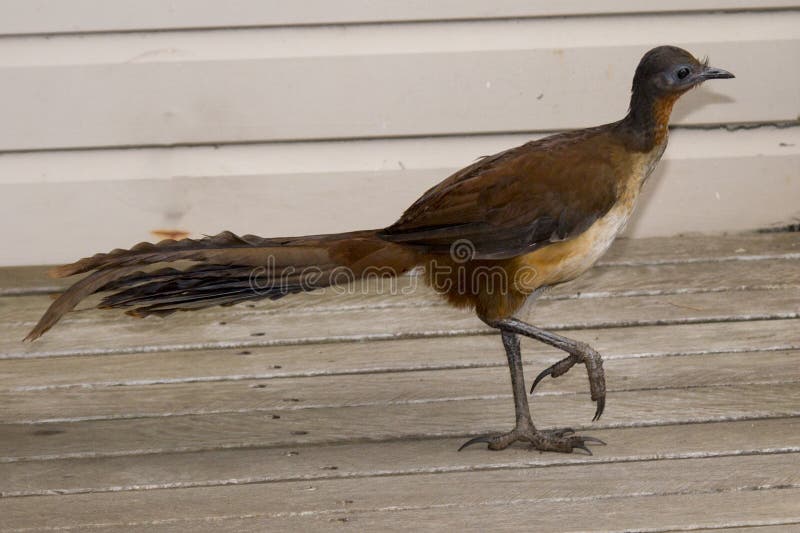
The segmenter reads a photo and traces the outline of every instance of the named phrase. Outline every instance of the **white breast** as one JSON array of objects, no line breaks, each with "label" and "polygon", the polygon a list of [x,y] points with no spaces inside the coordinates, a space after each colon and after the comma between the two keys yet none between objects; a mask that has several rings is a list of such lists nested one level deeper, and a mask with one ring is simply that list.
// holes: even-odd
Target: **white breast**
[{"label": "white breast", "polygon": [[612,209],[599,219],[586,231],[575,239],[577,246],[570,246],[570,252],[558,268],[566,279],[560,280],[560,282],[578,277],[596,263],[608,249],[616,237],[623,231],[635,209],[641,187],[657,165],[666,147],[666,140],[650,152],[635,156],[634,165],[634,171],[624,183],[618,200]]},{"label": "white breast", "polygon": [[604,216],[596,221],[579,239],[585,242],[585,246],[574,247],[575,253],[569,255],[560,266],[569,279],[573,279],[586,271],[604,255],[616,237],[623,231],[635,208],[635,197],[626,203],[619,203]]}]

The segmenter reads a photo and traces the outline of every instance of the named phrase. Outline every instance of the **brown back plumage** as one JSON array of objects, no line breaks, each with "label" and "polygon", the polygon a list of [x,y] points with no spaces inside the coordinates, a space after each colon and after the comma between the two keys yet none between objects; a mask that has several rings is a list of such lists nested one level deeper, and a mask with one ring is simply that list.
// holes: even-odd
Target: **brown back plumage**
[{"label": "brown back plumage", "polygon": [[617,198],[618,158],[624,147],[612,134],[615,125],[559,134],[526,144],[485,158],[451,176],[427,192],[405,212],[397,222],[378,234],[391,242],[402,243],[430,253],[447,253],[453,241],[468,240],[474,250],[474,259],[506,259],[526,253],[551,243],[568,239],[582,232],[610,209]]}]

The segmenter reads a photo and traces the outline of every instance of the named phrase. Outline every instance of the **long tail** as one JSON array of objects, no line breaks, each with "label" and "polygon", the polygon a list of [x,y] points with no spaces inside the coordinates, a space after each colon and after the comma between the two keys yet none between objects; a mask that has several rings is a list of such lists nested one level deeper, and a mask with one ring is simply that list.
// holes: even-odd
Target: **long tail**
[{"label": "long tail", "polygon": [[288,294],[307,291],[360,278],[373,269],[379,269],[381,275],[398,275],[413,268],[418,262],[417,253],[407,247],[382,240],[374,229],[349,233],[287,238],[263,238],[250,235],[240,236],[227,232],[201,239],[166,240],[156,244],[141,243],[128,250],[117,249],[105,254],[99,254],[51,270],[52,277],[63,277],[89,272],[88,276],[76,282],[54,301],[25,339],[30,342],[41,336],[86,297],[94,293],[108,292],[97,308],[128,308],[127,313],[136,316],[167,315],[179,310],[192,310],[217,305],[230,305],[244,301],[267,298],[276,299]]}]

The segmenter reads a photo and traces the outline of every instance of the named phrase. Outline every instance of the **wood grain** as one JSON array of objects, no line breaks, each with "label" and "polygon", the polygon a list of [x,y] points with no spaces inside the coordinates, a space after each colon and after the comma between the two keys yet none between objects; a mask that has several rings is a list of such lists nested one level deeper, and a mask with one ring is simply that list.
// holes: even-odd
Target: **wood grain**
[{"label": "wood grain", "polygon": [[[96,420],[42,424],[0,423],[0,462],[67,457],[89,457],[113,455],[132,455],[227,448],[270,447],[317,444],[350,441],[366,441],[475,435],[506,430],[513,420],[511,403],[507,397],[474,399],[467,395],[458,401],[337,407],[287,411],[263,411],[112,420]],[[609,393],[606,411],[601,422],[592,426],[597,428],[775,417],[800,416],[800,387],[795,383],[780,384],[735,385],[619,392]],[[542,427],[564,427],[585,428],[595,409],[587,394],[543,396],[532,404],[533,419]]]},{"label": "wood grain", "polygon": [[[623,241],[591,276],[552,292],[535,307],[530,318],[595,346],[605,355],[609,390],[606,411],[600,422],[589,423],[594,411],[582,367],[540,384],[531,404],[534,421],[542,428],[570,426],[609,443],[593,447],[594,455],[532,453],[521,446],[496,454],[477,447],[456,451],[466,437],[508,429],[514,418],[506,368],[498,339],[466,313],[449,311],[424,289],[404,298],[382,295],[374,285],[366,295],[312,295],[275,308],[259,305],[181,315],[165,321],[134,321],[92,311],[77,313],[43,342],[20,349],[14,337],[35,319],[52,288],[33,280],[37,270],[0,270],[0,453],[0,530],[42,531],[57,528],[115,531],[231,531],[359,529],[602,531],[746,531],[775,533],[799,528],[800,372],[798,241],[792,234],[742,237]],[[528,378],[564,354],[526,338],[522,347]]]},{"label": "wood grain", "polygon": [[[10,359],[2,360],[0,367],[0,387],[7,390],[23,390],[27,388],[82,387],[261,379],[422,370],[470,368],[507,367],[497,335],[470,336],[345,343],[314,346],[254,346],[216,349],[180,350],[167,352],[149,351],[113,355],[109,357],[95,355]],[[592,344],[608,360],[663,356],[800,349],[796,333],[798,320],[794,319],[680,325],[576,330],[565,330],[563,334]],[[563,356],[560,351],[528,339],[522,339],[523,361],[541,368]]]},{"label": "wood grain", "polygon": [[712,529],[703,529],[691,530],[700,533],[717,533],[721,532],[730,533],[790,533],[795,529],[800,526],[800,522],[791,521],[793,522],[776,523],[773,525],[764,525],[760,526],[756,525],[750,526],[739,526],[731,524],[730,527],[716,527]]},{"label": "wood grain", "polygon": [[[363,375],[317,376],[309,378],[253,379],[224,382],[147,385],[130,385],[122,387],[72,388],[0,391],[0,420],[8,422],[74,421],[84,419],[105,419],[192,415],[196,414],[287,411],[369,405],[375,406],[458,401],[465,398],[489,398],[504,397],[511,403],[507,369],[499,367],[438,371],[397,372]],[[800,350],[781,352],[752,352],[674,357],[615,359],[605,362],[609,391],[614,392],[660,389],[678,389],[738,383],[800,383]],[[584,368],[577,368],[564,377],[544,382],[538,389],[538,394],[550,395],[583,394],[588,390]],[[528,366],[528,382],[546,365],[539,361]]]},{"label": "wood grain", "polygon": [[[708,526],[714,531],[751,531],[774,533],[795,532],[800,522],[792,508],[793,501],[800,497],[800,492],[792,489],[778,492],[765,490],[756,492],[738,493],[732,497],[727,494],[680,495],[661,498],[637,496],[588,503],[546,503],[542,505],[523,505],[511,508],[501,507],[493,512],[484,507],[474,506],[464,513],[458,508],[416,513],[412,511],[374,516],[343,512],[324,516],[301,516],[273,519],[253,513],[245,517],[234,516],[167,520],[160,522],[132,522],[97,525],[105,531],[118,532],[145,528],[149,531],[182,531],[189,527],[194,531],[260,532],[270,528],[281,530],[313,530],[358,525],[367,530],[392,531],[407,531],[409,523],[425,531],[437,531],[454,525],[453,515],[463,518],[454,524],[461,531],[518,531],[520,527],[542,526],[550,531],[589,531],[627,533],[627,524],[635,524],[635,530],[652,532],[699,531],[696,525]],[[564,521],[563,516],[578,517],[573,521]],[[780,517],[774,519],[766,509]],[[758,524],[774,524],[774,526],[758,526]],[[365,515],[366,520],[355,521]],[[650,527],[651,523],[664,526]],[[755,518],[749,518],[751,509]]]},{"label": "wood grain", "polygon": [[[324,527],[343,518],[364,528],[386,531],[405,531],[408,523],[430,525],[432,532],[448,523],[464,531],[484,531],[488,530],[517,531],[521,524],[527,526],[534,525],[549,531],[671,531],[692,530],[699,524],[703,526],[727,525],[732,526],[767,523],[800,524],[796,504],[800,491],[794,489],[782,491],[767,491],[712,494],[672,495],[656,497],[634,496],[618,499],[556,503],[546,502],[540,505],[509,505],[504,502],[493,512],[477,505],[468,505],[442,509],[411,510],[395,514],[345,513],[335,516],[288,517],[280,520],[241,519],[227,523],[231,531],[258,531],[265,527],[284,528],[303,528]],[[227,522],[213,524],[218,532]]]},{"label": "wood grain", "polygon": [[[644,462],[597,464],[587,468],[559,466],[534,470],[509,470],[307,481],[157,491],[87,494],[0,499],[0,510],[8,527],[45,526],[77,526],[86,524],[123,523],[131,516],[149,516],[151,521],[180,520],[187,526],[198,519],[260,518],[262,528],[320,527],[342,516],[349,517],[357,527],[369,530],[398,527],[400,523],[429,524],[433,530],[438,520],[463,529],[509,527],[525,515],[546,530],[581,527],[606,528],[622,522],[645,525],[682,525],[698,519],[705,524],[742,519],[800,520],[800,511],[790,497],[800,495],[796,453],[763,456],[710,458]],[[705,497],[724,496],[725,503],[716,512],[687,504],[686,496]],[[760,509],[753,507],[752,493],[767,492],[771,504]],[[578,517],[566,510],[583,508]],[[606,515],[603,509],[610,506],[615,511]],[[644,516],[641,503],[649,513]],[[791,487],[772,490],[768,487]]]},{"label": "wood grain", "polygon": [[590,434],[609,443],[607,447],[594,447],[594,457],[577,454],[532,453],[523,447],[515,447],[502,454],[456,453],[464,438],[411,439],[375,442],[346,442],[309,447],[295,446],[268,448],[259,447],[186,453],[168,453],[112,457],[51,459],[46,461],[9,462],[0,463],[0,497],[46,494],[50,491],[60,494],[88,492],[149,490],[203,486],[384,476],[520,469],[536,469],[561,465],[589,465],[598,463],[668,460],[680,458],[734,456],[785,452],[800,449],[800,435],[796,430],[797,418],[773,419],[625,428],[593,429]]}]

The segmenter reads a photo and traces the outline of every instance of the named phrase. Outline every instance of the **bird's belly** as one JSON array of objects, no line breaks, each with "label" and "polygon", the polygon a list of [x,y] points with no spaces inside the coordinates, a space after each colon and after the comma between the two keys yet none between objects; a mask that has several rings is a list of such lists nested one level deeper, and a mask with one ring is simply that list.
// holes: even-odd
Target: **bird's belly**
[{"label": "bird's belly", "polygon": [[591,267],[608,249],[614,240],[624,229],[634,210],[640,190],[660,159],[666,146],[666,135],[661,143],[648,152],[637,155],[630,161],[633,170],[624,182],[623,188],[618,201],[607,213],[581,234],[574,238],[565,241],[554,243],[518,258],[517,268],[525,273],[518,278],[526,280],[526,284],[518,284],[518,288],[525,292],[530,293],[541,287],[554,285],[575,279]]},{"label": "bird's belly", "polygon": [[520,268],[527,270],[528,275],[519,277],[528,280],[528,286],[523,288],[531,292],[541,286],[550,286],[572,280],[581,275],[600,259],[626,225],[634,209],[635,197],[619,203],[580,235],[570,240],[554,243],[519,258],[521,263]]}]

